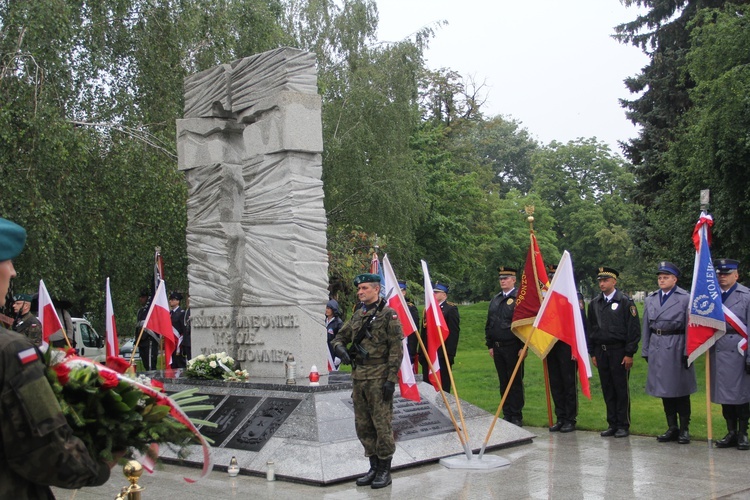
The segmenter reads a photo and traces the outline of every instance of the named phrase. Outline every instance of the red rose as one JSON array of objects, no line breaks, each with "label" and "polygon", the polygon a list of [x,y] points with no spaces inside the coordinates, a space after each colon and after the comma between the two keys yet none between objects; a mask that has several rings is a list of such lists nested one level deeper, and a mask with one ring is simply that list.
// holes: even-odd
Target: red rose
[{"label": "red rose", "polygon": [[102,377],[102,388],[106,389],[110,389],[115,387],[119,384],[119,380],[116,374],[110,371],[102,371],[98,374]]},{"label": "red rose", "polygon": [[58,381],[63,385],[67,384],[69,380],[69,375],[71,370],[65,365],[61,363],[52,366],[57,376]]}]

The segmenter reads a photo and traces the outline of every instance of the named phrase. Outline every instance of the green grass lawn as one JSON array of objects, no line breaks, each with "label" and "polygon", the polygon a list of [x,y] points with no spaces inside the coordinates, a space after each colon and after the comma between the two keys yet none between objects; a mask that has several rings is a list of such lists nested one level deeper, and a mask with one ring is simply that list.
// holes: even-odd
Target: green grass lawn
[{"label": "green grass lawn", "polygon": [[[489,302],[482,302],[473,305],[459,306],[461,325],[460,341],[453,371],[459,397],[494,414],[500,402],[499,384],[493,362],[484,343],[484,330]],[[665,431],[667,427],[661,399],[650,396],[645,393],[647,366],[639,351],[635,358],[630,380],[632,433],[644,435],[658,435]],[[542,361],[530,351],[525,363],[525,392],[524,425],[546,427],[548,421]],[[596,368],[592,366],[591,389],[591,401],[579,393],[578,429],[602,430],[607,427],[605,406]],[[707,438],[705,379],[705,355],[695,363],[699,391],[691,396],[692,409],[691,436],[695,439]],[[720,405],[711,405],[714,439],[722,438],[726,431]]]}]

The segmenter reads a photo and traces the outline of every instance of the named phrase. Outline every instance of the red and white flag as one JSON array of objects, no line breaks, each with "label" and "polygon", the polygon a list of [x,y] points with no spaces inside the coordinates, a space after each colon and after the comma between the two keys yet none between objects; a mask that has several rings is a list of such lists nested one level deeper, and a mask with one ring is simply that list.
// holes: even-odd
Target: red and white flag
[{"label": "red and white flag", "polygon": [[40,280],[38,298],[38,319],[42,326],[42,349],[45,350],[48,348],[48,340],[51,335],[59,331],[64,329],[59,317],[56,311],[52,300],[44,284],[43,280]]},{"label": "red and white flag", "polygon": [[590,399],[589,379],[592,374],[589,359],[583,321],[579,305],[572,264],[569,253],[564,251],[551,284],[533,324],[534,328],[553,336],[571,346],[572,355],[577,361],[582,392]]},{"label": "red and white flag", "polygon": [[112,357],[117,357],[119,353],[119,346],[113,309],[110,287],[110,280],[108,276],[106,280],[106,323],[105,327],[106,331],[106,354],[107,358]]},{"label": "red and white flag", "polygon": [[405,299],[399,289],[398,281],[386,253],[383,259],[382,266],[384,278],[383,288],[389,293],[393,290],[395,290],[388,299],[388,305],[397,312],[402,328],[404,336],[402,343],[403,349],[403,353],[402,360],[399,372],[399,386],[402,397],[418,402],[421,400],[409,356],[407,340],[408,336],[415,333],[417,329],[409,310]]},{"label": "red and white flag", "polygon": [[165,360],[165,368],[171,368],[172,357],[177,345],[177,339],[172,325],[170,311],[166,293],[164,281],[160,280],[157,290],[153,299],[145,321],[145,328],[150,330],[162,336],[164,340]]},{"label": "red and white flag", "polygon": [[432,365],[433,370],[429,373],[429,379],[436,391],[440,391],[440,373],[441,367],[439,362],[438,353],[441,346],[441,334],[443,343],[449,333],[447,326],[440,307],[435,298],[426,261],[421,261],[424,278],[425,302],[425,325],[427,332],[427,354]]}]

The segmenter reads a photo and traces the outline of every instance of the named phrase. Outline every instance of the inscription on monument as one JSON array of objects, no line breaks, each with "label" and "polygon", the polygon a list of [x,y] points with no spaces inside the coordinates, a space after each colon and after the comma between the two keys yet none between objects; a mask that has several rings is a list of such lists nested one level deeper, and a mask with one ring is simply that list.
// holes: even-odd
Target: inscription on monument
[{"label": "inscription on monument", "polygon": [[[455,430],[450,419],[444,415],[430,403],[424,400],[416,402],[400,397],[395,397],[393,407],[393,428],[395,440],[401,441],[451,432]],[[353,403],[351,397],[343,400],[353,411]]]},{"label": "inscription on monument", "polygon": [[300,401],[296,399],[278,398],[267,398],[257,411],[243,425],[226,446],[228,448],[240,449],[250,451],[260,451],[266,443],[298,405]]},{"label": "inscription on monument", "polygon": [[217,428],[201,427],[201,433],[214,440],[217,446],[225,440],[247,415],[258,403],[262,399],[259,397],[251,397],[229,396],[225,402],[219,406],[209,420],[210,421],[217,424]]}]

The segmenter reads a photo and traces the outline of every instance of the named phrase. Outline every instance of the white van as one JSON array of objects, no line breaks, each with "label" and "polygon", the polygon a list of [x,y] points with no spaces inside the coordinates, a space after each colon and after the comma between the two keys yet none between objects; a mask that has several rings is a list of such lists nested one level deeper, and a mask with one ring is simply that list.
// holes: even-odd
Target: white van
[{"label": "white van", "polygon": [[90,323],[85,318],[71,318],[74,329],[74,336],[77,350],[79,355],[97,361],[104,362],[106,358],[105,339],[97,333]]}]

